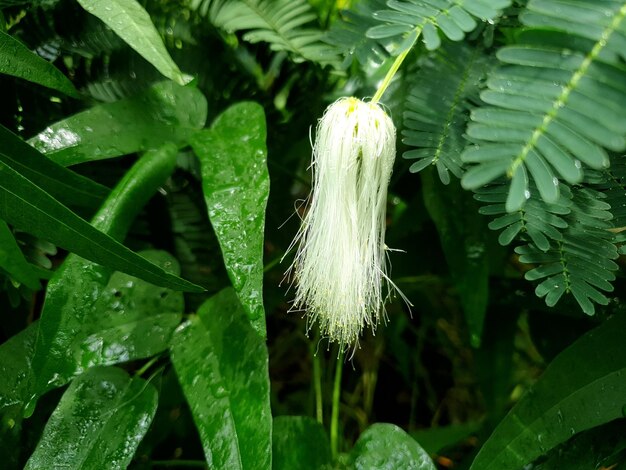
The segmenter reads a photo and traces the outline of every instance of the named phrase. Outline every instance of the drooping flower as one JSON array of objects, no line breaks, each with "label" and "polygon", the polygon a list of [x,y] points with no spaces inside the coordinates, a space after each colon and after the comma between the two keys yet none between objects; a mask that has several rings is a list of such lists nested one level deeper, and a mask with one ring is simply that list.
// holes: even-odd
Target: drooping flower
[{"label": "drooping flower", "polygon": [[364,102],[355,98],[342,98],[329,106],[318,124],[312,158],[313,187],[307,211],[292,246],[298,246],[293,263],[289,269],[297,286],[292,310],[307,310],[310,322],[318,322],[322,335],[343,346],[355,345],[364,327],[375,328],[384,314],[384,303],[389,287],[393,286],[386,273],[386,256],[385,235],[387,190],[395,157],[395,128],[391,119],[378,104]]}]

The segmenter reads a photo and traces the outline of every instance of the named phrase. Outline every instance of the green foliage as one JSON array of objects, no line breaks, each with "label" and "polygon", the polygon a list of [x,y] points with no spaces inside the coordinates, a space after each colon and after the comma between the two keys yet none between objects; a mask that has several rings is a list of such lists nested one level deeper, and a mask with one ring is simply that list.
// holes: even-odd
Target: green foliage
[{"label": "green foliage", "polygon": [[398,41],[400,45],[396,53],[403,52],[412,43],[412,39],[420,34],[427,49],[435,51],[441,44],[440,32],[452,41],[460,41],[464,38],[466,33],[472,32],[478,25],[477,19],[486,21],[495,19],[500,14],[500,10],[511,5],[510,0],[478,0],[474,1],[430,0],[407,1],[403,0],[389,0],[386,5],[391,9],[375,12],[374,17],[386,24],[371,27],[367,32],[367,36],[374,39],[393,38],[406,35],[405,39]]},{"label": "green foliage", "polygon": [[[272,424],[269,401],[268,359],[265,344],[258,332],[253,329],[233,289],[226,289],[217,294],[200,307],[198,314],[179,327],[174,336],[171,349],[172,361],[200,434],[207,463],[216,468],[248,468],[271,469]],[[221,317],[219,322],[213,321],[216,316]]]},{"label": "green foliage", "polygon": [[603,325],[582,337],[553,360],[543,375],[502,421],[482,448],[472,465],[472,469],[488,470],[493,469],[505,470],[521,468],[557,445],[567,440],[576,433],[613,420],[623,416],[623,394],[626,387],[626,360],[620,340],[626,327],[626,316],[620,315],[606,321]]},{"label": "green foliage", "polygon": [[447,185],[450,181],[450,172],[459,179],[463,174],[463,165],[460,156],[466,142],[463,136],[465,130],[470,102],[477,97],[480,83],[489,66],[489,61],[479,48],[470,48],[463,44],[446,43],[437,53],[427,56],[420,66],[419,71],[409,78],[409,92],[403,118],[403,143],[415,149],[404,152],[403,157],[409,159],[418,159],[410,168],[410,172],[418,172],[430,165],[436,166],[441,181]]},{"label": "green foliage", "polygon": [[[557,202],[559,195],[558,177],[573,185],[582,179],[581,162],[591,168],[600,169],[610,166],[606,150],[621,151],[626,148],[623,107],[619,104],[626,100],[621,74],[622,65],[615,51],[621,49],[626,11],[622,2],[604,2],[599,9],[588,8],[595,2],[579,1],[565,7],[561,1],[529,1],[528,11],[521,16],[522,23],[537,28],[554,28],[558,31],[533,29],[519,35],[516,44],[504,46],[496,54],[503,65],[488,76],[487,87],[480,97],[487,104],[472,112],[472,122],[467,131],[469,136],[482,142],[463,154],[463,161],[477,164],[463,178],[466,188],[478,188],[505,173],[512,180],[506,204],[507,212],[519,209],[528,198],[529,180],[533,180],[542,199],[549,203]],[[563,19],[574,15],[584,22],[585,28],[565,27]]]},{"label": "green foliage", "polygon": [[422,449],[418,443],[401,429],[391,424],[374,424],[364,432],[356,443],[350,455],[351,462],[355,469],[362,470],[374,468],[389,470],[397,468],[408,468],[418,470],[436,470],[434,464],[426,452]]},{"label": "green foliage", "polygon": [[[615,0],[355,0],[351,1],[265,0],[0,0],[0,421],[0,456],[4,468],[409,468],[536,469],[619,468],[626,460],[624,429],[624,287],[620,255],[626,254],[626,66],[626,3]],[[337,353],[301,315],[288,314],[293,296],[283,273],[289,263],[288,247],[305,212],[310,185],[310,142],[326,105],[341,96],[376,97],[396,123],[398,155],[390,184],[385,223],[391,281],[402,289],[408,306],[389,298],[381,328],[363,335],[348,364],[337,363]]]},{"label": "green foliage", "polygon": [[[23,168],[9,166],[4,161],[0,161],[0,168],[4,175],[0,188],[0,218],[20,229],[46,239],[57,245],[68,249],[93,260],[141,277],[157,284],[195,291],[201,290],[200,287],[167,273],[147,261],[88,223],[54,198],[47,192],[19,171]],[[168,153],[171,163],[174,155],[172,148],[167,148],[155,154],[161,155],[161,160],[167,161]],[[118,196],[114,194],[110,198],[114,199]]]},{"label": "green foliage", "polygon": [[331,463],[331,453],[327,435],[322,425],[309,417],[287,416],[279,416],[273,420],[272,468],[276,470],[286,470],[297,468],[304,470],[315,470]]},{"label": "green foliage", "polygon": [[76,469],[103,468],[124,469],[129,464],[140,441],[146,432],[155,413],[157,402],[157,391],[150,383],[138,378],[130,378],[124,371],[114,368],[94,368],[77,378],[68,388],[44,429],[42,437],[25,468],[34,469],[51,466]]},{"label": "green foliage", "polygon": [[164,75],[182,86],[192,79],[183,75],[176,64],[171,58],[149,16],[149,15],[137,0],[78,0],[79,4],[86,10],[100,19],[120,37]]},{"label": "green foliage", "polygon": [[196,135],[191,144],[200,161],[203,187],[208,214],[220,244],[226,267],[233,285],[254,327],[261,335],[265,336],[265,314],[262,298],[263,254],[263,229],[265,225],[265,212],[269,189],[269,177],[266,164],[267,159],[265,118],[262,107],[255,103],[240,103],[229,108],[218,117],[209,129]]},{"label": "green foliage", "polygon": [[25,46],[17,40],[4,32],[0,30],[0,73],[11,75],[54,89],[73,97],[77,97],[78,93],[68,78],[48,62],[33,53]]},{"label": "green foliage", "polygon": [[247,31],[242,35],[243,40],[253,43],[264,42],[269,44],[272,50],[290,52],[296,61],[311,61],[323,64],[333,64],[337,60],[334,50],[322,42],[323,34],[319,29],[307,25],[317,18],[309,4],[304,0],[192,0],[191,7],[199,10],[202,15],[206,15],[211,24],[227,33],[233,33],[239,31]]},{"label": "green foliage", "polygon": [[[90,161],[110,158],[159,147],[170,142],[180,145],[185,145],[196,130],[202,127],[206,121],[207,109],[206,99],[197,89],[181,87],[171,82],[160,82],[141,93],[130,98],[96,106],[51,125],[28,141],[31,145],[60,165],[67,166]],[[115,146],[109,143],[115,138]]]}]

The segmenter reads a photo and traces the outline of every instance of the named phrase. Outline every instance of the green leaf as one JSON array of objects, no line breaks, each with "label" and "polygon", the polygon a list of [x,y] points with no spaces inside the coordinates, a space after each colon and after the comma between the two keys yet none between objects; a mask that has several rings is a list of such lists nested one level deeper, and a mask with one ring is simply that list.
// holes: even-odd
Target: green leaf
[{"label": "green leaf", "polygon": [[0,268],[4,269],[14,280],[34,290],[39,290],[41,287],[37,273],[32,265],[27,262],[11,231],[5,222],[0,219]]},{"label": "green leaf", "polygon": [[219,241],[227,270],[233,285],[256,331],[265,337],[265,317],[262,295],[263,267],[263,247],[266,205],[269,192],[269,177],[267,168],[266,129],[264,112],[259,104],[249,102],[233,105],[219,116],[208,130],[198,133],[190,142],[201,163],[202,184],[209,216]]},{"label": "green leaf", "polygon": [[600,470],[619,469],[626,459],[626,440],[625,436],[626,426],[626,420],[620,419],[578,434],[568,441],[549,452],[545,460],[533,467],[537,470],[586,469],[596,469]]},{"label": "green leaf", "polygon": [[536,384],[522,398],[502,421],[481,449],[471,468],[477,470],[511,470],[523,467],[554,447],[570,438],[574,434],[623,416],[624,397],[626,393],[626,354],[623,347],[623,335],[626,328],[626,315],[615,315],[597,328],[586,334],[556,357]]},{"label": "green leaf", "polygon": [[[170,313],[178,317],[182,309],[180,295],[161,288],[146,285],[144,281],[117,276],[111,278],[111,282],[123,283],[127,288],[113,284],[107,292],[106,285],[112,270],[74,255],[69,255],[50,280],[36,335],[37,340],[32,367],[24,367],[28,375],[28,388],[16,400],[28,404],[26,414],[32,413],[37,398],[48,389],[62,385],[74,374],[91,365],[128,360],[139,350],[144,357],[168,346],[165,342],[159,343],[159,338],[168,334],[162,331],[155,338],[155,343],[136,347],[136,342],[142,343],[146,333],[159,329],[174,329],[174,318],[160,318],[153,323],[133,324],[141,318],[137,313],[142,311],[146,319],[155,313]],[[130,169],[94,218],[94,227],[116,239],[122,239],[136,215],[172,170],[176,153],[174,147],[160,151],[149,152]],[[174,272],[178,269],[174,261],[166,255],[151,253],[150,257],[163,266],[157,266],[138,254],[133,256],[165,273],[163,268]],[[137,336],[126,344],[115,336],[123,333],[130,330]],[[108,328],[100,339],[91,335]],[[24,378],[11,376],[10,381],[22,382]],[[126,288],[131,290],[124,299],[120,298]],[[91,356],[85,343],[92,343]],[[5,361],[0,353],[0,364]],[[127,312],[136,309],[136,314]],[[117,351],[121,354],[107,354]]]},{"label": "green leaf", "polygon": [[0,125],[0,161],[34,183],[53,197],[65,204],[94,208],[98,208],[111,190],[70,170],[54,162],[34,149],[20,138],[4,127]]},{"label": "green leaf", "polygon": [[80,95],[68,78],[50,63],[29,50],[25,45],[6,33],[0,30],[0,72],[27,80],[61,92],[77,99]]},{"label": "green leaf", "polygon": [[271,469],[272,422],[269,397],[268,354],[264,341],[252,327],[234,291],[230,288],[222,291],[203,304],[197,314],[177,330],[172,341],[171,359],[199,432],[208,465],[212,468],[245,469]]},{"label": "green leaf", "polygon": [[[0,160],[0,218],[17,228],[30,233],[93,261],[114,269],[131,274],[158,285],[191,291],[200,292],[202,288],[158,268],[97,228],[98,224],[94,227],[64,206],[42,189],[9,166]],[[176,156],[176,148],[168,145],[164,149],[148,153],[136,171],[146,172],[145,167],[153,164],[158,170],[153,177],[156,181],[143,181],[133,180],[136,176],[133,172],[129,173],[118,187],[117,191],[112,192],[108,200],[114,204],[122,191],[143,193],[144,184],[152,189],[151,183],[162,183],[173,169]],[[110,211],[106,204],[96,216],[95,220],[102,218]],[[123,204],[136,204],[124,198]],[[120,222],[106,221],[112,226]]]},{"label": "green leaf", "polygon": [[[520,18],[526,27],[515,34],[517,44],[508,44],[496,53],[502,66],[489,74],[487,89],[481,95],[484,105],[472,113],[472,121],[466,130],[476,145],[463,153],[462,160],[479,164],[467,173],[474,177],[464,182],[468,188],[477,182],[487,184],[500,175],[492,170],[497,162],[507,164],[506,174],[511,178],[511,198],[506,209],[517,211],[525,201],[519,196],[530,188],[526,180],[534,182],[542,199],[549,204],[558,201],[559,177],[571,184],[579,183],[583,175],[581,163],[592,169],[607,169],[610,162],[607,150],[622,152],[626,146],[626,93],[621,78],[623,74],[625,12],[623,2],[609,1],[599,5],[593,1],[565,2],[558,0],[529,1]],[[529,170],[525,179],[519,170],[521,166]],[[479,179],[475,173],[482,173],[484,177]]]},{"label": "green leaf", "polygon": [[225,1],[194,2],[196,5],[204,3],[206,7],[200,9],[202,14],[208,13],[208,19],[213,25],[229,34],[239,31],[246,31],[242,36],[243,40],[253,43],[266,42],[272,51],[285,51],[291,53],[295,62],[301,62],[305,60],[316,62],[323,65],[330,64],[337,65],[338,59],[335,50],[323,41],[323,32],[317,27],[313,26],[312,22],[318,19],[310,4],[305,0],[227,0]]},{"label": "green leaf", "polygon": [[[397,37],[412,29],[419,33],[424,30],[423,40],[428,50],[435,50],[440,44],[437,37],[437,30],[441,31],[450,41],[460,41],[464,38],[466,33],[473,31],[478,24],[476,20],[491,21],[498,17],[501,9],[507,7],[511,4],[511,0],[504,0],[496,2],[489,0],[474,0],[470,2],[447,0],[428,0],[417,2],[390,0],[386,3],[389,10],[378,11],[374,13],[374,17],[384,22],[384,24],[372,27],[367,30],[366,36],[371,39]],[[395,42],[400,42],[399,37]]]},{"label": "green leaf", "polygon": [[205,124],[207,112],[207,103],[203,94],[197,88],[181,87],[171,82],[160,82],[138,95],[112,103],[98,105],[49,126],[40,133],[29,140],[30,144],[54,161],[63,166],[115,157],[149,149],[157,148],[170,141],[184,147],[192,135]]},{"label": "green leaf", "polygon": [[472,200],[471,194],[461,188],[458,182],[453,180],[447,187],[435,179],[432,171],[423,171],[422,178],[424,203],[437,229],[441,243],[453,280],[456,285],[470,333],[471,344],[477,348],[480,344],[483,325],[489,299],[489,263],[486,232],[483,221],[478,212],[477,204]]},{"label": "green leaf", "polygon": [[468,118],[468,105],[471,100],[477,99],[481,80],[491,64],[480,48],[470,48],[465,45],[446,42],[438,53],[430,54],[421,61],[419,71],[409,77],[410,92],[407,98],[403,119],[404,128],[402,132],[404,143],[417,148],[405,151],[402,158],[418,160],[410,168],[410,172],[417,172],[431,165],[436,166],[441,180],[446,185],[450,182],[450,172],[458,178],[462,176],[463,170],[460,155],[467,143],[463,136]]},{"label": "green leaf", "polygon": [[319,470],[331,464],[331,452],[328,437],[323,426],[312,418],[304,416],[280,416],[273,419],[272,470],[290,470],[294,469],[307,470]]},{"label": "green leaf", "polygon": [[100,19],[131,47],[150,63],[165,76],[183,86],[192,79],[181,72],[170,56],[147,11],[135,0],[78,0],[79,4],[87,11]]},{"label": "green leaf", "polygon": [[77,469],[125,469],[130,463],[139,443],[147,431],[156,411],[158,399],[156,389],[149,383],[139,378],[130,378],[121,368],[93,368],[74,380],[61,399],[45,427],[41,438],[34,452],[26,464],[26,469],[56,468]]},{"label": "green leaf", "polygon": [[11,407],[21,409],[28,394],[29,382],[32,376],[32,359],[38,330],[35,323],[29,326],[12,337],[7,341],[0,345],[0,375],[3,379],[0,383],[0,410],[4,413],[6,408]]},{"label": "green leaf", "polygon": [[[5,379],[0,387],[0,409],[13,405],[27,406],[26,414],[31,414],[36,399],[48,390],[65,384],[74,376],[94,366],[109,365],[149,357],[166,349],[175,329],[179,325],[183,309],[183,294],[155,286],[121,273],[114,273],[106,284],[106,269],[71,255],[50,282],[41,318],[0,347],[0,371]],[[177,262],[165,252],[148,251],[141,254],[152,262],[178,273]],[[87,289],[92,297],[84,297]]]},{"label": "green leaf", "polygon": [[[149,357],[167,349],[172,334],[180,322],[184,307],[182,293],[161,288],[119,272],[112,274],[106,284],[105,269],[77,257],[71,257],[59,270],[60,274],[52,278],[39,325],[38,341],[33,362],[36,382],[34,394],[39,394],[52,387],[63,385],[72,377],[91,367],[99,365],[109,365]],[[143,257],[170,272],[179,273],[178,263],[168,253],[157,251],[140,252]],[[85,298],[84,291],[87,287],[91,297]],[[85,287],[76,291],[77,285]]]},{"label": "green leaf", "polygon": [[398,469],[435,470],[436,468],[429,456],[415,440],[400,428],[392,424],[383,423],[370,426],[359,438],[350,454],[351,460],[356,470],[393,470]]},{"label": "green leaf", "polygon": [[411,433],[411,435],[422,447],[427,454],[436,454],[446,448],[456,444],[480,430],[482,422],[469,422],[462,424],[456,424],[440,427],[434,427],[426,429],[422,429]]}]

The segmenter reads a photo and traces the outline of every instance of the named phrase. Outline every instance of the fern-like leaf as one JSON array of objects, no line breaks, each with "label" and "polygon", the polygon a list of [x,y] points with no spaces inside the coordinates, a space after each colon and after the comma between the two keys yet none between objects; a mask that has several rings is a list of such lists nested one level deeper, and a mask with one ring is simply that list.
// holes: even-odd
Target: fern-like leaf
[{"label": "fern-like leaf", "polygon": [[385,23],[368,29],[367,36],[374,39],[387,39],[404,37],[395,53],[403,52],[413,41],[416,35],[421,34],[423,42],[428,50],[436,50],[441,44],[440,32],[449,39],[453,41],[459,41],[463,39],[466,33],[473,31],[477,26],[476,18],[485,21],[492,20],[500,15],[500,11],[511,4],[511,0],[388,0],[387,4],[390,9],[375,12],[373,17]]},{"label": "fern-like leaf", "polygon": [[229,33],[244,31],[243,39],[251,43],[264,42],[269,44],[271,49],[275,51],[285,51],[292,54],[295,61],[310,61],[322,64],[337,64],[338,58],[334,49],[323,41],[324,33],[320,30],[308,25],[317,18],[310,5],[304,0],[192,0],[191,7],[206,15],[214,26]]},{"label": "fern-like leaf", "polygon": [[480,49],[461,44],[448,43],[436,53],[430,55],[423,61],[416,74],[410,78],[409,93],[404,114],[403,143],[415,148],[405,152],[403,156],[408,159],[418,159],[410,168],[410,172],[418,172],[430,165],[435,165],[442,182],[447,185],[450,181],[450,172],[459,179],[463,172],[460,156],[467,142],[463,136],[468,118],[468,105],[473,99],[477,99],[481,80],[486,73],[490,62]]},{"label": "fern-like leaf", "polygon": [[619,55],[623,54],[626,29],[626,4],[621,1],[607,0],[600,3],[590,0],[531,0],[521,18],[527,25],[556,28],[563,24],[557,20],[567,10],[569,16],[577,12],[586,23],[578,28],[568,27],[576,36],[560,31],[531,29],[519,34],[519,43],[499,50],[496,56],[504,65],[491,73],[487,82],[488,89],[480,95],[486,105],[472,112],[472,121],[466,133],[480,144],[466,150],[462,156],[464,162],[477,164],[464,175],[463,184],[466,188],[478,188],[505,174],[511,179],[506,206],[508,211],[519,210],[530,196],[529,181],[534,180],[541,198],[549,204],[559,199],[559,178],[571,184],[579,183],[583,177],[581,162],[591,168],[600,169],[608,167],[609,158],[605,149],[620,151],[626,148],[626,86],[624,80],[625,69]]},{"label": "fern-like leaf", "polygon": [[[476,200],[486,204],[479,209],[480,214],[497,217],[489,223],[489,228],[493,230],[502,230],[498,239],[499,243],[504,246],[509,244],[518,238],[531,242],[539,250],[543,252],[550,250],[553,242],[559,242],[563,241],[562,231],[568,227],[568,223],[564,217],[571,213],[572,201],[572,194],[568,186],[562,184],[559,200],[552,204],[546,203],[539,198],[532,197],[524,207],[514,212],[507,212],[505,206],[508,188],[504,181],[499,181],[489,186],[479,189],[474,196]],[[536,193],[536,187],[531,183],[530,188],[531,194]]]},{"label": "fern-like leaf", "polygon": [[605,201],[611,206],[611,212],[613,216],[611,232],[615,234],[614,242],[618,245],[620,254],[626,254],[626,158],[622,156],[613,159],[610,168],[601,172],[589,172],[584,179],[596,189],[602,192],[606,197]]},{"label": "fern-like leaf", "polygon": [[533,244],[517,247],[515,251],[519,254],[521,262],[539,265],[526,273],[525,278],[532,281],[541,280],[534,292],[540,297],[545,297],[545,301],[548,306],[554,306],[565,293],[571,293],[586,314],[593,315],[595,311],[594,303],[605,305],[610,301],[602,292],[610,292],[614,289],[611,283],[615,278],[614,272],[619,268],[613,260],[619,257],[613,239],[613,234],[609,231],[611,224],[610,205],[603,201],[604,195],[597,191],[583,187],[575,187],[573,191],[571,213],[566,218],[569,227],[564,231],[562,241],[553,241],[548,251],[543,251]]},{"label": "fern-like leaf", "polygon": [[365,65],[369,64],[380,65],[389,57],[391,48],[391,41],[371,39],[366,36],[367,30],[380,24],[374,17],[374,13],[385,8],[386,4],[384,0],[365,0],[358,3],[353,10],[344,10],[340,12],[340,20],[334,23],[327,35],[326,40],[335,47],[340,54],[345,58],[342,68],[348,67],[355,58],[360,64]]}]

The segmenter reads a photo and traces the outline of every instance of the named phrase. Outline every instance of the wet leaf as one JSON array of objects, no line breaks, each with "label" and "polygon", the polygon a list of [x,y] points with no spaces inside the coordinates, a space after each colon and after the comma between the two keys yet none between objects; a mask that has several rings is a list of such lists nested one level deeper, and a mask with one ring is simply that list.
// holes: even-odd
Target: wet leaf
[{"label": "wet leaf", "polygon": [[263,340],[252,327],[234,291],[230,288],[222,291],[203,304],[197,314],[177,330],[172,341],[171,354],[172,362],[190,408],[202,442],[207,463],[210,468],[246,469],[271,469],[272,422],[269,397],[268,352]]},{"label": "wet leaf", "polygon": [[48,127],[28,141],[31,145],[57,163],[64,166],[121,156],[136,152],[159,147],[168,142],[172,142],[184,147],[192,135],[205,125],[207,110],[207,103],[203,94],[196,88],[178,86],[172,82],[161,82],[134,96],[112,103],[98,105],[53,124]]},{"label": "wet leaf", "polygon": [[380,423],[371,426],[360,436],[350,454],[351,460],[356,470],[393,470],[397,469],[426,470],[435,470],[436,468],[428,455],[417,442],[400,428],[392,424]]},{"label": "wet leaf", "polygon": [[181,85],[186,84],[191,78],[183,75],[170,56],[147,11],[135,0],[78,0],[79,4],[87,11],[100,19],[130,46],[165,76]]},{"label": "wet leaf", "polygon": [[38,290],[41,288],[37,273],[32,265],[27,262],[11,231],[5,222],[0,219],[0,268],[7,272],[14,280],[34,290]]},{"label": "wet leaf", "polygon": [[147,431],[156,411],[158,399],[156,390],[151,384],[139,378],[130,378],[122,369],[99,367],[90,370],[74,380],[64,394],[45,427],[41,438],[34,452],[26,464],[26,469],[58,468],[71,469],[125,469],[129,464],[139,443]]},{"label": "wet leaf", "polygon": [[306,470],[320,470],[331,463],[331,452],[328,437],[323,426],[312,418],[304,416],[280,416],[275,418],[273,423],[272,470],[289,470],[293,469]]},{"label": "wet leaf", "polygon": [[537,465],[532,467],[536,470],[546,470],[577,469],[584,470],[588,469],[601,470],[618,470],[626,460],[626,420],[620,419],[578,434],[568,441],[549,452],[546,459]]},{"label": "wet leaf", "polygon": [[107,187],[101,185],[59,165],[37,151],[12,132],[0,125],[0,162],[5,164],[61,202],[68,205],[93,208],[99,207],[110,191]]},{"label": "wet leaf", "polygon": [[[134,173],[130,172],[109,197],[109,205],[105,205],[97,214],[92,225],[61,204],[44,190],[0,160],[0,218],[13,226],[91,260],[149,281],[153,283],[179,289],[201,292],[202,288],[185,280],[164,271],[138,255],[105,233],[110,225],[112,230],[130,223],[133,219],[107,219],[104,227],[98,222],[106,219],[112,205],[126,206],[135,204],[135,200],[120,196],[120,192],[127,191],[129,198],[134,195],[133,191],[142,193],[144,186],[152,190],[150,196],[172,171],[176,155],[176,147],[168,146],[147,155]],[[151,167],[158,169],[151,177],[146,169]],[[146,182],[139,178],[145,176]],[[141,177],[140,172],[146,173]]]},{"label": "wet leaf", "polygon": [[479,452],[471,468],[475,470],[504,470],[521,468],[577,433],[602,424],[623,416],[624,398],[626,394],[626,353],[623,346],[623,333],[626,329],[626,315],[615,315],[597,328],[586,334],[566,349],[553,360],[537,383],[528,391],[501,422]]},{"label": "wet leaf", "polygon": [[14,406],[18,408],[23,406],[25,399],[28,395],[29,383],[32,378],[32,361],[35,343],[38,329],[35,322],[0,345],[0,378],[0,411],[6,413],[6,408]]},{"label": "wet leaf", "polygon": [[262,294],[263,268],[263,246],[265,222],[265,212],[269,190],[269,177],[267,169],[266,128],[263,109],[256,103],[247,102],[233,105],[217,118],[210,129],[197,134],[190,143],[201,161],[203,190],[210,219],[219,241],[227,270],[233,285],[256,331],[265,337],[265,317]]},{"label": "wet leaf", "polygon": [[68,78],[59,70],[50,63],[37,55],[16,39],[0,30],[0,72],[30,81],[61,92],[69,96],[76,98],[80,96],[78,92]]},{"label": "wet leaf", "polygon": [[[111,270],[74,255],[69,255],[55,273],[48,285],[45,301],[35,335],[34,358],[31,365],[30,360],[12,373],[2,375],[9,386],[23,391],[3,401],[27,404],[26,414],[31,414],[37,398],[47,390],[65,383],[75,374],[92,365],[116,362],[126,357],[145,356],[167,347],[166,338],[183,310],[180,294],[150,285],[144,281],[119,274],[111,276]],[[161,152],[148,153],[132,167],[111,195],[94,219],[94,226],[118,240],[123,238],[136,215],[172,170],[176,153],[175,148]],[[152,251],[146,255],[162,266],[156,266],[145,258],[137,255],[142,261],[164,271],[177,272],[178,268],[171,256]],[[11,356],[2,354],[3,346],[0,350],[0,368],[10,365]],[[154,344],[142,345],[147,331],[154,335]],[[153,317],[160,314],[170,314],[175,317]],[[132,333],[133,338],[122,339],[126,333]],[[103,330],[102,337],[92,336]]]},{"label": "wet leaf", "polygon": [[[54,276],[51,281],[41,319],[38,324],[39,334],[33,361],[34,389],[32,393],[37,396],[52,388],[64,385],[74,376],[94,366],[114,364],[149,357],[168,348],[172,334],[180,322],[184,307],[182,293],[158,287],[122,273],[114,273],[106,283],[106,274],[102,268],[75,257],[60,268],[61,276]],[[159,251],[146,251],[139,254],[167,271],[178,274],[179,270],[178,263],[169,254]]]}]

